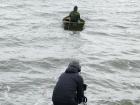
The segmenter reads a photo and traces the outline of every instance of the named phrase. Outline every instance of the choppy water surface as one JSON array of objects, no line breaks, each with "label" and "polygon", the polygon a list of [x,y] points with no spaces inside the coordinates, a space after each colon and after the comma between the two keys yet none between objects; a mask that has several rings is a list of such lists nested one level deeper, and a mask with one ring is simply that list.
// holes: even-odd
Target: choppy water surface
[{"label": "choppy water surface", "polygon": [[[76,58],[80,59],[82,66],[82,74],[88,86],[88,90],[86,91],[86,95],[88,98],[88,105],[140,105],[140,0],[76,0],[78,1],[65,0],[0,0],[0,105],[52,105],[51,98],[52,91],[59,75],[65,70],[71,58]],[[62,18],[70,13],[74,5],[78,5],[81,16],[86,22],[85,29],[81,32],[72,32],[63,30],[62,25]]]}]

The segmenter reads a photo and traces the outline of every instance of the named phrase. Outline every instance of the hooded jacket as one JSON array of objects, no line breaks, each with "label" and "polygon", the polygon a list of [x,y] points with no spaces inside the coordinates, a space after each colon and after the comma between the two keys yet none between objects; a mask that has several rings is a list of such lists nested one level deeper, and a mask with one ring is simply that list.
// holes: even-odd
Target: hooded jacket
[{"label": "hooded jacket", "polygon": [[79,19],[80,21],[80,13],[77,11],[72,11],[72,13],[71,11],[69,15],[72,22],[78,22]]},{"label": "hooded jacket", "polygon": [[52,99],[53,102],[66,103],[71,103],[73,105],[78,105],[76,104],[81,103],[82,99],[83,95],[84,97],[83,86],[83,79],[79,74],[79,73],[81,70],[80,66],[77,64],[73,62],[74,63],[70,63],[68,67],[64,73],[60,76],[58,81],[54,89]]}]

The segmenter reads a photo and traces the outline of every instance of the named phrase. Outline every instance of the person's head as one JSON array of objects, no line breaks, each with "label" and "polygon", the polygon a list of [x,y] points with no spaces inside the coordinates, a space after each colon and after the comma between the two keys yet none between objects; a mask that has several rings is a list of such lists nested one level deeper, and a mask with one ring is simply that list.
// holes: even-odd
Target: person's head
[{"label": "person's head", "polygon": [[80,71],[81,73],[81,68],[80,64],[78,60],[72,60],[69,64],[68,68],[69,67],[73,67],[77,69],[79,73]]},{"label": "person's head", "polygon": [[76,6],[74,6],[74,11],[77,11],[78,9],[78,7]]}]

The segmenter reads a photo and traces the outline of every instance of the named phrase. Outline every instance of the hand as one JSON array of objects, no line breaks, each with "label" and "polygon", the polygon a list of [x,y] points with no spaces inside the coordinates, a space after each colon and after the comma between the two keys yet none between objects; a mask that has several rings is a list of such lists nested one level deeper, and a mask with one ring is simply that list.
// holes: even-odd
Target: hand
[{"label": "hand", "polygon": [[87,88],[87,84],[83,84],[83,90],[85,91]]}]

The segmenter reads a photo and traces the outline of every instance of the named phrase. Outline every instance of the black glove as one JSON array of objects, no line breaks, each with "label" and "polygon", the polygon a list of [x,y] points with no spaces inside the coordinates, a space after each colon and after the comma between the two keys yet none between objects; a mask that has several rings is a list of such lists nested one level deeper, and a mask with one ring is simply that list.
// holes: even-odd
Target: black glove
[{"label": "black glove", "polygon": [[87,88],[87,84],[83,84],[83,90],[85,91]]}]

